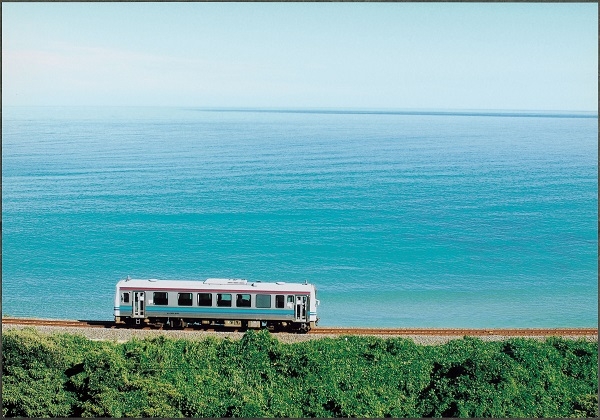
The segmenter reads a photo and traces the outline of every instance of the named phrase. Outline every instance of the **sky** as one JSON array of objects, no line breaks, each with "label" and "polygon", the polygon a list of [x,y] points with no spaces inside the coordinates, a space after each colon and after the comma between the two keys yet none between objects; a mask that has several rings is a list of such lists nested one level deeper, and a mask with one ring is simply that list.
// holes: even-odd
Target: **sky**
[{"label": "sky", "polygon": [[598,111],[598,4],[589,3],[231,3],[2,3],[2,106],[192,106],[214,108],[275,108],[417,110],[523,110]]}]

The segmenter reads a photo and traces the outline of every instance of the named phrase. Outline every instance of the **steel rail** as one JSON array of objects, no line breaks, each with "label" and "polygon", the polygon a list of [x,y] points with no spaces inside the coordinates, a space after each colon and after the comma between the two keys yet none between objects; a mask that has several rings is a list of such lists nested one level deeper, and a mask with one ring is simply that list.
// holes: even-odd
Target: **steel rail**
[{"label": "steel rail", "polygon": [[114,321],[69,320],[47,319],[21,318],[4,317],[2,319],[2,324],[30,325],[33,326],[46,326],[69,327],[102,328],[110,328],[115,326]]},{"label": "steel rail", "polygon": [[349,335],[389,335],[408,336],[415,335],[438,336],[581,336],[598,335],[598,328],[514,328],[480,329],[442,328],[364,328],[342,327],[319,327],[309,331],[309,334],[326,334]]}]

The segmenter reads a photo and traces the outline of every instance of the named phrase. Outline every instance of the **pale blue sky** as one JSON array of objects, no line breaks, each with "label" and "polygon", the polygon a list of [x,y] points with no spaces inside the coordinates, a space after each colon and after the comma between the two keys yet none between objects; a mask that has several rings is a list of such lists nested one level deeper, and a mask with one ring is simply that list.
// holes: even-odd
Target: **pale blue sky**
[{"label": "pale blue sky", "polygon": [[545,110],[598,111],[598,5],[586,4],[358,3],[2,3],[2,105],[143,105],[221,107],[502,110]]}]

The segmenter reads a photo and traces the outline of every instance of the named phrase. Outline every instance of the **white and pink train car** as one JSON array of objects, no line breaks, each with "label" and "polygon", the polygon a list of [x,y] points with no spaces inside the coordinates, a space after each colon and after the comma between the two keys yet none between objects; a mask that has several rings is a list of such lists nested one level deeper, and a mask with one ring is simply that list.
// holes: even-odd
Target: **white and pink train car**
[{"label": "white and pink train car", "polygon": [[198,326],[212,327],[253,328],[267,328],[271,330],[289,330],[301,332],[307,332],[317,324],[317,307],[319,303],[316,297],[316,287],[308,283],[300,284],[281,282],[251,282],[241,279],[222,279],[212,278],[204,281],[182,280],[132,279],[128,278],[117,282],[114,306],[115,322],[136,325],[150,325],[175,327]]}]

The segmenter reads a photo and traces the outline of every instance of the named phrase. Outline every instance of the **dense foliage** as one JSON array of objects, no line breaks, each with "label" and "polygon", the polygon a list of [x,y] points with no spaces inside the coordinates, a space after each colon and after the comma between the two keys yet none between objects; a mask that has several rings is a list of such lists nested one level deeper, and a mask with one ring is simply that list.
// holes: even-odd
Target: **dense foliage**
[{"label": "dense foliage", "polygon": [[121,343],[91,340],[73,335],[42,335],[31,329],[8,331],[2,335],[3,367],[2,387],[3,416],[44,417],[64,416],[93,417],[386,417],[598,417],[598,342],[576,341],[557,338],[540,341],[517,338],[499,342],[486,342],[473,338],[465,338],[437,346],[421,346],[403,338],[385,339],[352,336],[333,339],[321,339],[292,344],[282,344],[267,332],[248,331],[241,340],[209,338],[201,341],[175,340],[161,337]]}]

